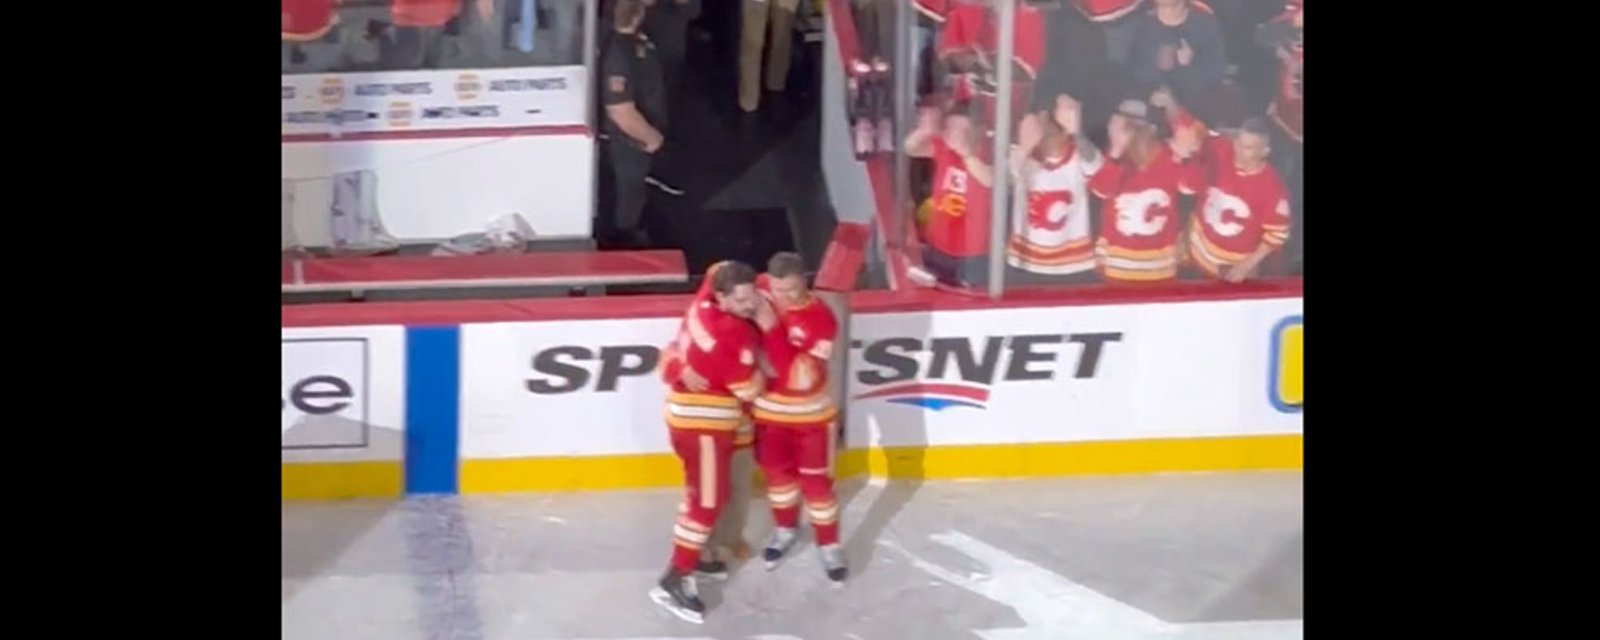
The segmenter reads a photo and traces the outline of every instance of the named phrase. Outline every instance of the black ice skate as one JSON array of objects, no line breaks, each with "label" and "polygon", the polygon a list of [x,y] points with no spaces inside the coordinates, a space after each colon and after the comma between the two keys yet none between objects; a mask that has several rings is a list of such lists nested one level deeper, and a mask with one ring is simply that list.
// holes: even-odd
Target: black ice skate
[{"label": "black ice skate", "polygon": [[841,547],[837,544],[832,544],[818,547],[825,572],[836,587],[842,585],[848,574]]},{"label": "black ice skate", "polygon": [[656,586],[649,591],[650,599],[685,621],[703,625],[705,606],[698,596],[697,588],[693,576],[680,573],[670,567]]},{"label": "black ice skate", "polygon": [[786,553],[793,545],[797,536],[796,528],[777,527],[774,531],[763,552],[767,570],[771,571],[778,566]]},{"label": "black ice skate", "polygon": [[713,560],[701,559],[695,569],[696,576],[707,579],[720,581],[728,578],[729,574],[727,563],[721,560]]}]

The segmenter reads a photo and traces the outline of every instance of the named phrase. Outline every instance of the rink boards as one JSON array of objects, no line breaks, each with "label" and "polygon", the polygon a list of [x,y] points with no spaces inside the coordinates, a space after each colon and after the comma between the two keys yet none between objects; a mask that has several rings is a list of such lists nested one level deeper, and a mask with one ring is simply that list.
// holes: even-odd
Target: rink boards
[{"label": "rink boards", "polygon": [[[834,353],[848,353],[850,368],[843,394],[844,445],[837,472],[905,478],[965,478],[1300,468],[1302,461],[1302,298],[1296,296],[1255,299],[882,312],[856,310],[849,321],[849,341]],[[679,318],[663,316],[619,319],[474,323],[426,327],[379,326],[283,328],[283,494],[285,498],[671,486],[683,481],[661,419],[664,390],[654,372],[658,346],[670,341]]]}]

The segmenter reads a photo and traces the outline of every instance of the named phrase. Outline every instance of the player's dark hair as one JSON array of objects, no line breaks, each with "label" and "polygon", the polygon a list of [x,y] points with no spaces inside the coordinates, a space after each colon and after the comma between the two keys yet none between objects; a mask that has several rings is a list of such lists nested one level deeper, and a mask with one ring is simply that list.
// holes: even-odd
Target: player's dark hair
[{"label": "player's dark hair", "polygon": [[646,7],[641,0],[616,0],[612,10],[613,27],[619,29],[626,29],[634,26],[646,11]]},{"label": "player's dark hair", "polygon": [[767,266],[767,274],[773,278],[783,278],[804,274],[804,261],[798,253],[792,252],[778,252],[769,259]]},{"label": "player's dark hair", "polygon": [[752,267],[745,263],[734,260],[730,260],[721,265],[712,275],[712,289],[716,294],[727,295],[737,286],[747,284],[753,285],[756,280],[756,273]]},{"label": "player's dark hair", "polygon": [[1241,132],[1248,133],[1265,138],[1270,142],[1272,137],[1271,129],[1264,118],[1258,117],[1252,117],[1243,121],[1240,127]]}]

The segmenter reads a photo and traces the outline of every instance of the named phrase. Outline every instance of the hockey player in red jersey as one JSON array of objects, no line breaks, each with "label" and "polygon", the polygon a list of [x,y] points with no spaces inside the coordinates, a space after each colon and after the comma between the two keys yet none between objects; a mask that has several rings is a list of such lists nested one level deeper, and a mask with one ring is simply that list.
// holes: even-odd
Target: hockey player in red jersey
[{"label": "hockey player in red jersey", "polygon": [[[744,420],[735,431],[734,448],[728,467],[731,485],[726,506],[714,525],[709,541],[702,548],[701,559],[694,572],[700,577],[721,580],[728,576],[728,558],[749,558],[750,548],[743,536],[753,477],[753,451],[754,428],[746,402]],[[711,265],[686,312],[673,342],[663,349],[659,360],[664,382],[670,385],[680,380],[692,391],[704,391],[708,385],[707,381],[691,368],[683,365],[683,355],[690,349],[709,351],[713,342],[705,329],[709,314],[716,308],[712,285],[715,272],[731,261],[723,261]],[[680,513],[687,509],[686,505],[680,505]]]},{"label": "hockey player in red jersey", "polygon": [[769,570],[774,569],[795,541],[802,499],[813,530],[826,575],[837,584],[845,579],[847,572],[839,542],[839,507],[831,480],[831,448],[837,409],[828,390],[828,368],[839,326],[830,308],[808,292],[800,255],[789,252],[774,254],[761,281],[772,306],[758,309],[755,320],[763,335],[763,368],[770,385],[755,401],[752,413],[756,424],[757,460],[766,475],[768,497],[776,527],[763,553]]},{"label": "hockey player in red jersey", "polygon": [[[687,336],[696,346],[680,351],[681,358],[666,358],[663,375],[669,382],[665,417],[674,451],[683,462],[687,492],[683,510],[674,527],[674,546],[669,568],[650,593],[651,599],[686,621],[703,623],[704,609],[693,574],[730,492],[729,462],[735,446],[735,433],[744,420],[743,404],[754,400],[765,386],[755,358],[761,338],[748,320],[762,301],[755,288],[756,273],[746,264],[731,261],[712,272],[711,299],[697,302],[689,317]],[[691,368],[700,384],[689,385],[681,374]]]}]

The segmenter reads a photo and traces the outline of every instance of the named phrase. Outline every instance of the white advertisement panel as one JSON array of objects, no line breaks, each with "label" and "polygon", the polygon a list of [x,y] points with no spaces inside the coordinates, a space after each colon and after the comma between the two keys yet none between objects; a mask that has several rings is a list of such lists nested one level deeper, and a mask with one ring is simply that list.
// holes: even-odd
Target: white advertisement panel
[{"label": "white advertisement panel", "polygon": [[434,131],[469,129],[585,125],[586,69],[578,65],[465,70],[418,70],[331,74],[286,75],[281,77],[282,136],[337,136],[360,133]]},{"label": "white advertisement panel", "polygon": [[367,327],[290,328],[282,329],[281,392],[282,422],[282,461],[287,462],[402,460],[405,395],[404,328],[397,326],[371,326]]},{"label": "white advertisement panel", "polygon": [[926,313],[858,314],[852,325],[850,397],[847,441],[851,447],[1090,441],[1300,433],[1301,414],[1274,410],[1267,393],[1274,328],[1283,318],[1302,315],[1300,298],[1115,306],[1085,306]]},{"label": "white advertisement panel", "polygon": [[669,342],[677,329],[679,317],[622,320],[545,322],[463,325],[461,335],[462,378],[461,452],[464,458],[496,458],[651,453],[669,451],[666,429],[662,416],[665,389],[655,372],[659,347]]},{"label": "white advertisement panel", "polygon": [[[852,318],[847,439],[850,447],[1093,441],[1301,433],[1299,376],[1282,373],[1299,367],[1300,298],[1145,305],[1050,307],[931,313],[855,314]],[[662,413],[664,388],[655,374],[657,348],[671,340],[678,318],[643,319],[466,325],[462,329],[462,455],[468,458],[504,458],[668,452]]]}]

